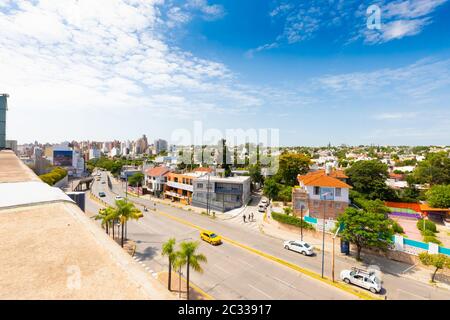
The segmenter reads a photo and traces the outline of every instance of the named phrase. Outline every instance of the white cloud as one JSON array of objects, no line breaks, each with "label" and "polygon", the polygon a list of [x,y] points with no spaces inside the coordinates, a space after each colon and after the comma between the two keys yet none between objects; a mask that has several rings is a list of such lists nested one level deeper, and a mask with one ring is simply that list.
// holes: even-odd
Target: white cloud
[{"label": "white cloud", "polygon": [[374,116],[375,119],[380,120],[389,120],[408,119],[415,118],[420,114],[417,112],[393,112],[389,113],[382,113]]},{"label": "white cloud", "polygon": [[422,32],[425,27],[433,22],[432,17],[432,13],[441,5],[449,0],[430,0],[426,1],[420,0],[396,0],[398,1],[388,2],[384,1],[380,6],[382,10],[381,15],[382,22],[381,29],[377,30],[377,29],[370,30],[361,25],[362,30],[361,34],[365,37],[365,43],[372,44],[384,43],[392,40],[401,39],[408,36],[413,36]]}]

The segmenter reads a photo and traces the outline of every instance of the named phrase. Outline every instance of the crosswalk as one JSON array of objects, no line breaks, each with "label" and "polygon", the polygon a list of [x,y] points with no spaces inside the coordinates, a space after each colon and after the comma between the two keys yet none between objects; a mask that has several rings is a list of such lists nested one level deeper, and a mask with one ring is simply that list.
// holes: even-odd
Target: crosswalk
[{"label": "crosswalk", "polygon": [[139,258],[135,256],[131,257],[137,262],[149,273],[156,279],[158,275],[158,273],[153,270],[149,267]]},{"label": "crosswalk", "polygon": [[[248,218],[250,212],[244,212],[237,215],[227,220],[227,221],[231,223],[240,225],[244,228],[257,232],[259,232],[259,225],[262,220],[262,217],[259,217],[263,214],[256,211],[254,213],[254,217],[253,221],[249,221]],[[246,216],[246,222],[244,222],[243,215],[244,213]]]}]

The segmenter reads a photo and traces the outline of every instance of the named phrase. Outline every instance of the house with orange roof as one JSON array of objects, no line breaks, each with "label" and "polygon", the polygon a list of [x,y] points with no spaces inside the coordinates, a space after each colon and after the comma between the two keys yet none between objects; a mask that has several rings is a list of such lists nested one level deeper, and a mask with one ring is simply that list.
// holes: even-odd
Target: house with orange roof
[{"label": "house with orange roof", "polygon": [[348,178],[343,171],[333,169],[327,166],[327,169],[310,172],[305,175],[298,175],[297,179],[300,185],[295,187],[292,194],[294,213],[296,216],[307,215],[321,219],[325,216],[326,219],[335,219],[349,206],[349,191],[352,187],[345,182]]},{"label": "house with orange roof", "polygon": [[164,166],[159,166],[157,167],[153,167],[145,170],[145,182],[144,189],[146,189],[146,193],[151,193],[158,198],[162,193],[164,189],[164,185],[166,184],[167,180],[167,175],[170,171],[170,169]]}]

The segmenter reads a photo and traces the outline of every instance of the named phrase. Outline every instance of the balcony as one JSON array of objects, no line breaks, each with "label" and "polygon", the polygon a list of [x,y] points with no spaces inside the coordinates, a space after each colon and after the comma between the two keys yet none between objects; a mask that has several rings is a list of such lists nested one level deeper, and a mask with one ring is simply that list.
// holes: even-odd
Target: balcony
[{"label": "balcony", "polygon": [[173,188],[180,189],[188,191],[193,192],[193,185],[190,185],[177,182],[169,181],[167,181],[166,185]]}]

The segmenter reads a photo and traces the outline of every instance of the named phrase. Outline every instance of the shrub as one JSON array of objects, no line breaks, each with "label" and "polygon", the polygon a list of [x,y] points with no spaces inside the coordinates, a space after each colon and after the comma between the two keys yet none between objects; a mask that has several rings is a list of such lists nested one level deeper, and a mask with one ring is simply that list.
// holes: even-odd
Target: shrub
[{"label": "shrub", "polygon": [[419,219],[417,223],[417,228],[421,231],[423,231],[424,227],[424,223],[425,225],[425,230],[429,230],[435,233],[437,232],[437,229],[435,223],[429,220]]},{"label": "shrub", "polygon": [[424,236],[423,241],[426,243],[432,242],[437,244],[440,245],[443,243],[433,236]]},{"label": "shrub", "polygon": [[394,232],[398,234],[403,234],[404,232],[403,228],[395,221],[394,220],[392,227]]},{"label": "shrub", "polygon": [[435,237],[435,233],[433,231],[429,230],[425,230],[423,231],[422,229],[421,233],[423,237],[424,236]]},{"label": "shrub", "polygon": [[294,216],[291,216],[284,214],[273,212],[272,211],[271,215],[273,219],[279,222],[291,225],[293,225],[297,227],[301,227],[301,226],[306,229],[314,229],[314,227],[310,224],[305,221],[298,218]]},{"label": "shrub", "polygon": [[66,170],[59,167],[56,167],[50,172],[46,174],[42,175],[39,176],[42,181],[52,186],[53,185],[57,182],[64,178],[67,174],[67,172]]},{"label": "shrub", "polygon": [[293,210],[291,207],[286,207],[283,209],[285,214],[288,215],[292,214]]}]

